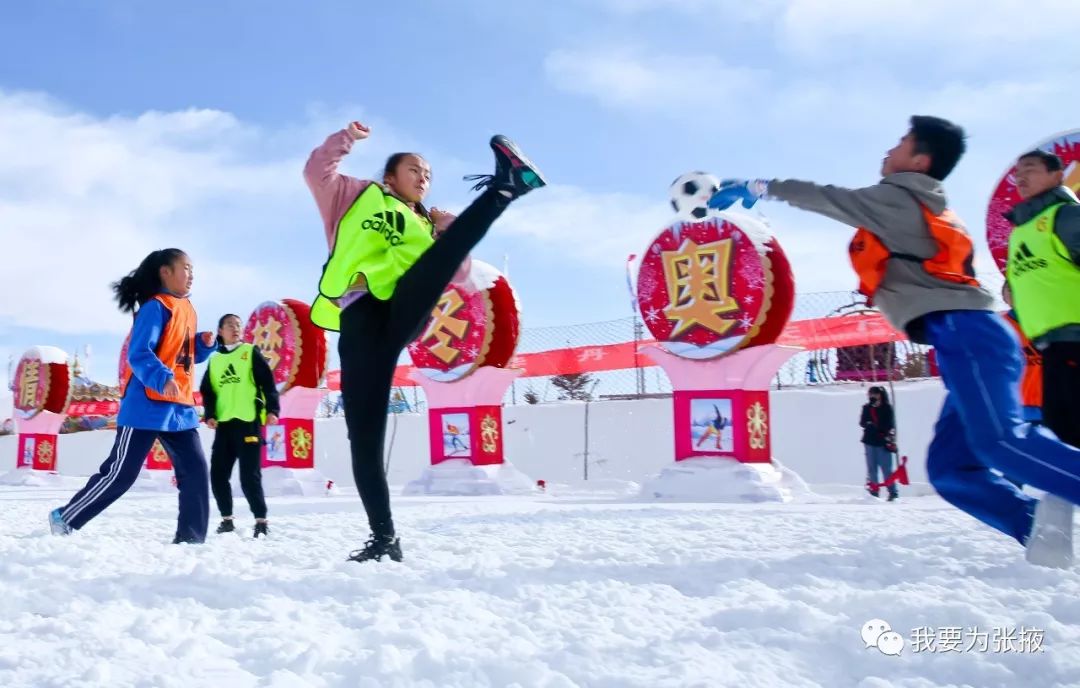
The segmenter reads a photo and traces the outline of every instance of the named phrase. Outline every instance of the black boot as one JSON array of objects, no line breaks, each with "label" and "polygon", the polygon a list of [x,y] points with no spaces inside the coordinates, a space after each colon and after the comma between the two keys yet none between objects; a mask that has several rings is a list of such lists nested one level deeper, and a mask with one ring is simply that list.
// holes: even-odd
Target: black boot
[{"label": "black boot", "polygon": [[897,500],[899,496],[897,492],[891,492],[888,497],[887,501],[891,502]]},{"label": "black boot", "polygon": [[223,519],[220,524],[216,530],[216,533],[219,534],[225,533],[234,532],[235,529],[233,519]]},{"label": "black boot", "polygon": [[268,523],[264,521],[255,523],[253,538],[257,539],[261,536],[269,536]]},{"label": "black boot", "polygon": [[364,562],[371,560],[380,561],[385,556],[396,562],[402,562],[402,554],[399,538],[392,536],[372,536],[366,543],[363,549],[352,552],[348,558],[349,561]]},{"label": "black boot", "polygon": [[496,162],[496,172],[492,175],[475,175],[464,177],[470,181],[478,181],[473,190],[492,188],[508,199],[514,199],[524,195],[530,191],[545,186],[546,182],[542,174],[511,140],[502,135],[495,135],[489,143],[495,154]]}]

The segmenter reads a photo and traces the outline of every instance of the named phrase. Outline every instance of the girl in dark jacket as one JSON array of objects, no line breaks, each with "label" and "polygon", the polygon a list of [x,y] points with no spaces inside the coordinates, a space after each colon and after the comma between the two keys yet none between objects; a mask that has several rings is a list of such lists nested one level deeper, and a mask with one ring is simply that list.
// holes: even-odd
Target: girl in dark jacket
[{"label": "girl in dark jacket", "polygon": [[[876,498],[880,492],[872,486],[883,482],[893,471],[892,457],[895,438],[895,423],[894,412],[885,389],[879,386],[869,388],[868,403],[862,407],[860,425],[863,429],[862,443],[864,444],[867,468],[868,491]],[[889,502],[899,498],[896,482],[888,485]]]}]

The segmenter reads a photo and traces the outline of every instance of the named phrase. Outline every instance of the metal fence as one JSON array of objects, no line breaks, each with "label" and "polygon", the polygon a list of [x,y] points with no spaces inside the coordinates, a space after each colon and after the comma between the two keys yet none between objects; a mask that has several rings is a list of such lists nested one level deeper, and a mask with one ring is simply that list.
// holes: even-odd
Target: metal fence
[{"label": "metal fence", "polygon": [[[928,347],[905,340],[891,344],[827,349],[798,353],[782,366],[773,381],[773,389],[805,386],[847,384],[867,384],[877,381],[926,378],[932,374],[932,365]],[[504,400],[505,404],[548,403],[564,400],[572,394],[595,400],[661,396],[671,394],[671,384],[662,369],[643,356],[640,367],[586,374],[572,381],[576,389],[568,393],[566,381],[551,376],[519,378],[508,391]],[[567,348],[647,341],[652,337],[637,316],[620,319],[572,325],[523,329],[517,353],[536,353]],[[797,295],[792,320],[832,317],[868,310],[860,296],[851,292],[818,292]],[[417,387],[395,388],[392,410],[402,412],[419,411],[426,409],[423,391]],[[1000,288],[1001,278],[996,274],[979,276],[992,291]],[[341,412],[335,398],[329,398],[322,413],[332,415]]]}]

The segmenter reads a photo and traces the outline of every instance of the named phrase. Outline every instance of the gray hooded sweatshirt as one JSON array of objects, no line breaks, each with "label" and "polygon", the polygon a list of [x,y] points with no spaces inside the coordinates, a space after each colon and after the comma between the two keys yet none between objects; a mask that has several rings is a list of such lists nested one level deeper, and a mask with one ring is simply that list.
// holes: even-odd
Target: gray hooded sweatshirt
[{"label": "gray hooded sweatshirt", "polygon": [[[878,237],[890,252],[930,259],[938,250],[937,243],[931,236],[919,204],[923,204],[934,214],[942,213],[948,204],[941,182],[925,174],[905,172],[888,175],[874,186],[857,189],[818,185],[810,182],[791,180],[773,180],[768,183],[768,197],[786,202],[795,207],[825,216],[853,227],[863,227]],[[908,260],[889,260],[883,281],[874,297],[875,303],[894,327],[906,332],[913,341],[926,343],[919,318],[930,313],[955,310],[993,310],[993,297],[982,287],[950,282],[932,276],[918,263]]]}]

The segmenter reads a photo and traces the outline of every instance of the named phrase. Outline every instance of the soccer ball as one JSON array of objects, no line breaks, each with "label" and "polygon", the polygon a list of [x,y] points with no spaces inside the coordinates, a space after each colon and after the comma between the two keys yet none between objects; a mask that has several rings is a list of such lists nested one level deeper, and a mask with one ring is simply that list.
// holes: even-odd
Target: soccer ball
[{"label": "soccer ball", "polygon": [[707,204],[713,193],[719,189],[719,179],[705,172],[696,171],[686,173],[677,178],[670,187],[671,205],[679,216],[699,221],[709,216],[711,212]]}]

